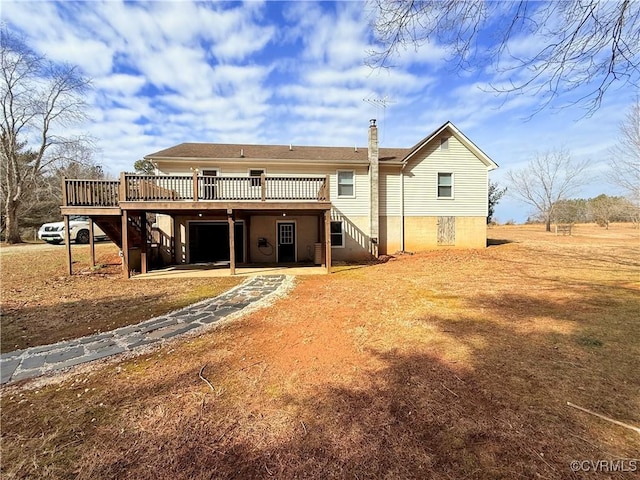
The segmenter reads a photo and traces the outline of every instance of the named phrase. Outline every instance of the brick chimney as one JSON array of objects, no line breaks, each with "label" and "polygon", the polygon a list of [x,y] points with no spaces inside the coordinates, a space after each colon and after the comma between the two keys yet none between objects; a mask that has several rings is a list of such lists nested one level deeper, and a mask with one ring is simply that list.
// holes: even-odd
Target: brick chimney
[{"label": "brick chimney", "polygon": [[379,160],[378,131],[375,119],[371,119],[368,134],[368,152],[369,168],[370,190],[370,237],[371,241],[370,250],[375,257],[378,257],[379,231]]}]

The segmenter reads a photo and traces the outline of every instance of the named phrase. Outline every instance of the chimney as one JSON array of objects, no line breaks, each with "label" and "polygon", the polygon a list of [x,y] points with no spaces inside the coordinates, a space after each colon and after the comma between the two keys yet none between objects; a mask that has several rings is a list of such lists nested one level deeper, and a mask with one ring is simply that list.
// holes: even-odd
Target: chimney
[{"label": "chimney", "polygon": [[369,169],[370,191],[370,239],[371,243],[370,250],[375,257],[378,257],[379,231],[379,159],[378,136],[378,131],[375,119],[371,119],[368,134],[368,151]]}]

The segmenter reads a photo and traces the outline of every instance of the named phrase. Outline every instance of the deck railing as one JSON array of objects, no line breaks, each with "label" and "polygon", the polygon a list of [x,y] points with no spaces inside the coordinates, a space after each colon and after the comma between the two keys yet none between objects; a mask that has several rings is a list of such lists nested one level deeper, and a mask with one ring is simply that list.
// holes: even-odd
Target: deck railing
[{"label": "deck railing", "polygon": [[91,180],[65,179],[63,193],[63,205],[67,206],[86,206],[109,207],[118,206],[119,198],[119,190],[120,182],[107,180]]},{"label": "deck railing", "polygon": [[169,202],[192,201],[308,201],[329,202],[329,176],[305,177],[273,177],[264,175],[253,177],[232,177],[189,175],[170,176],[166,175],[138,175],[122,173],[119,181],[85,180],[65,180],[65,206],[118,206],[119,201]]}]

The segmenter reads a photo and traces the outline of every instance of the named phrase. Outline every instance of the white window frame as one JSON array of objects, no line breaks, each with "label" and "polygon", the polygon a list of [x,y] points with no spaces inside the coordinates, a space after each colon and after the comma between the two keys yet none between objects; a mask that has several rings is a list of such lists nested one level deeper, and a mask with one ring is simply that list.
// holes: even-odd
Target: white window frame
[{"label": "white window frame", "polygon": [[[251,186],[254,187],[261,187],[260,176],[251,175],[252,170],[253,171],[261,171],[265,176],[267,172],[265,168],[252,168],[248,169],[247,174],[252,180],[251,181]],[[258,179],[257,183],[252,179]]]},{"label": "white window frame", "polygon": [[[198,174],[199,172],[200,176],[220,176],[220,169],[218,168],[201,168],[203,169],[198,169]],[[209,175],[204,173],[207,172],[216,172],[215,175]]]},{"label": "white window frame", "polygon": [[[454,199],[455,176],[453,172],[437,172],[436,177],[436,187],[437,199],[450,200]],[[451,196],[440,196],[440,184],[439,180],[441,175],[450,175],[451,181]]]},{"label": "white window frame", "polygon": [[443,150],[449,150],[449,141],[450,137],[441,137],[440,140],[440,149]]},{"label": "white window frame", "polygon": [[[356,198],[356,174],[355,170],[337,170],[336,175],[336,182],[337,198]],[[352,179],[353,195],[340,195],[340,173],[352,173]]]},{"label": "white window frame", "polygon": [[336,233],[331,232],[331,224],[337,223],[341,224],[341,229],[342,245],[334,245],[333,241],[331,241],[331,247],[334,248],[345,248],[345,238],[346,240],[345,231],[345,227],[344,220],[331,220],[330,225],[330,238],[334,237],[332,236],[338,234]]}]

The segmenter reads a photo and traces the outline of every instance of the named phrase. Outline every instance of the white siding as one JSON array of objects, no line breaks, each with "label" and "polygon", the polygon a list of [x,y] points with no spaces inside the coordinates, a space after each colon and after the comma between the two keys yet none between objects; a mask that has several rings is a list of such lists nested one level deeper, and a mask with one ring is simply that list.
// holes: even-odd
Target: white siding
[{"label": "white siding", "polygon": [[[404,193],[405,197],[405,216],[487,216],[488,176],[487,167],[453,135],[449,140],[449,148],[445,150],[440,150],[440,140],[437,139],[424,149],[413,157],[405,169]],[[437,199],[437,173],[453,173],[454,186],[452,199]]]},{"label": "white siding", "polygon": [[[225,163],[213,163],[197,165],[199,169],[218,169],[220,176],[248,176],[249,169],[264,169],[267,176],[330,176],[330,198],[334,208],[347,216],[369,216],[369,202],[370,194],[368,168],[362,166],[354,167],[348,166],[340,167],[305,165],[266,165],[259,162],[236,165]],[[337,170],[355,170],[355,198],[339,198],[337,190]],[[159,168],[163,174],[174,175],[191,175],[190,165],[186,165],[175,162],[159,162]]]},{"label": "white siding", "polygon": [[379,200],[380,216],[392,216],[401,215],[401,182],[400,171],[397,167],[392,170],[381,169],[379,177]]}]

